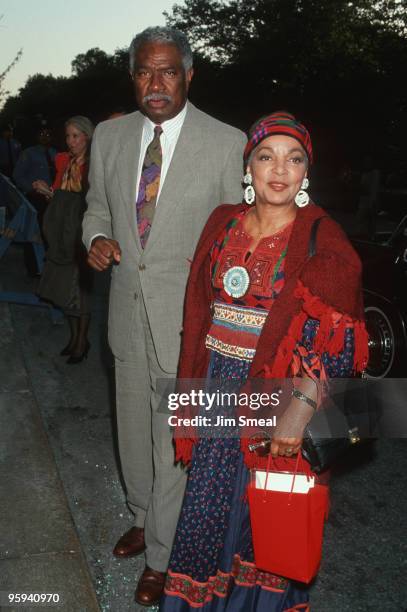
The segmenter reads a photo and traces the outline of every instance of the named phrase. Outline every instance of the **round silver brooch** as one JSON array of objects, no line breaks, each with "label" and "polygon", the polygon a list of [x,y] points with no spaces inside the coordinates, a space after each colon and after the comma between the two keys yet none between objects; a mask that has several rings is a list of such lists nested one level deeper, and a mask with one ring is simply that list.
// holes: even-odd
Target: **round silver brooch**
[{"label": "round silver brooch", "polygon": [[234,266],[228,270],[225,274],[223,278],[223,283],[225,292],[230,296],[234,298],[239,298],[245,295],[249,287],[250,281],[250,277],[245,267],[239,266]]}]

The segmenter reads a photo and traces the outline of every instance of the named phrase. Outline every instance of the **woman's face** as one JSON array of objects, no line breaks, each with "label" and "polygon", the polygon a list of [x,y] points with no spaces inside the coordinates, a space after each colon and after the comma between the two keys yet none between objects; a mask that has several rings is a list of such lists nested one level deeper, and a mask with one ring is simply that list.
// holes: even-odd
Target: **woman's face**
[{"label": "woman's face", "polygon": [[66,135],[66,143],[69,150],[75,157],[78,157],[85,153],[88,143],[88,138],[86,134],[80,130],[73,124],[69,124],[66,128],[65,137]]},{"label": "woman's face", "polygon": [[253,184],[256,194],[256,204],[267,204],[279,206],[293,204],[296,195],[300,189],[303,180],[307,173],[307,157],[304,150],[296,139],[285,135],[272,135],[262,141],[254,151],[247,169],[252,174]]}]

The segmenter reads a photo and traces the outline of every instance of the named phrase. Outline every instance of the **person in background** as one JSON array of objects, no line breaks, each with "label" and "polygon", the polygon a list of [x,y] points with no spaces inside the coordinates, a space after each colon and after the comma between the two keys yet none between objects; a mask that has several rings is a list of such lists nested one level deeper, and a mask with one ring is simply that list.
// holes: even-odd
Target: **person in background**
[{"label": "person in background", "polygon": [[17,140],[13,138],[13,127],[9,124],[3,124],[0,129],[0,172],[9,178],[12,178],[13,171],[21,151],[21,145]]},{"label": "person in background", "polygon": [[140,111],[101,123],[96,129],[92,147],[88,204],[83,223],[83,240],[89,251],[89,263],[96,270],[103,271],[113,264],[109,314],[109,342],[115,357],[116,401],[120,457],[129,506],[135,516],[134,526],[121,537],[114,549],[114,554],[120,558],[146,553],[146,567],[138,583],[135,600],[144,606],[158,603],[163,589],[168,561],[187,476],[181,466],[175,466],[172,436],[166,415],[158,410],[161,400],[159,379],[175,379],[180,347],[184,294],[190,263],[200,232],[213,208],[220,202],[241,200],[242,152],[246,138],[242,132],[207,115],[187,101],[188,90],[193,74],[191,50],[185,35],[173,28],[149,28],[135,37],[130,48],[130,70]]},{"label": "person in background", "polygon": [[[46,127],[41,127],[37,132],[37,144],[23,150],[18,159],[13,172],[13,179],[17,187],[20,189],[37,211],[40,230],[42,227],[42,220],[48,201],[47,197],[37,191],[33,187],[33,183],[38,180],[43,180],[50,188],[53,183],[55,175],[55,158],[57,151],[51,144],[52,140],[52,135],[50,130]],[[30,276],[34,276],[38,274],[38,269],[33,249],[31,243],[24,243],[24,255],[27,271]]]},{"label": "person in background", "polygon": [[68,356],[67,364],[79,364],[87,356],[90,346],[87,336],[90,322],[90,312],[89,297],[91,282],[91,272],[86,263],[86,253],[81,241],[81,224],[86,205],[85,197],[88,187],[89,152],[94,126],[88,118],[83,116],[74,116],[65,123],[65,133],[68,152],[57,154],[55,159],[56,176],[51,189],[45,180],[34,181],[33,187],[38,193],[43,194],[50,200],[44,218],[43,230],[49,246],[38,292],[41,297],[62,308],[69,324],[70,332],[69,342],[61,351],[61,356]]},{"label": "person in background", "polygon": [[57,151],[52,145],[52,134],[49,128],[41,127],[37,133],[37,144],[23,150],[18,159],[13,172],[13,178],[16,185],[28,198],[37,196],[38,192],[33,189],[33,185],[34,181],[41,180],[46,182],[49,187],[52,185],[55,177],[55,158]]}]

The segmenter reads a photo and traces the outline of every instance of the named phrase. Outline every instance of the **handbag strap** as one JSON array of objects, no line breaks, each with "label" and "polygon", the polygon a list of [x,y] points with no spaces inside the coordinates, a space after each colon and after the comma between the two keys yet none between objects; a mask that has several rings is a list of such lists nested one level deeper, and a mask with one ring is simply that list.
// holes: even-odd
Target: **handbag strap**
[{"label": "handbag strap", "polygon": [[317,235],[319,226],[322,219],[326,217],[325,215],[314,220],[313,224],[311,228],[309,243],[308,250],[308,256],[309,258],[313,257],[316,253],[316,247]]},{"label": "handbag strap", "polygon": [[295,481],[296,476],[297,476],[301,452],[298,452],[297,455],[292,482],[290,493],[289,503],[290,503],[292,494],[293,492]]},{"label": "handbag strap", "polygon": [[290,505],[292,498],[294,487],[296,476],[297,476],[300,462],[301,461],[302,466],[304,465],[301,451],[298,451],[294,471],[291,488],[287,503]]},{"label": "handbag strap", "polygon": [[271,452],[269,452],[267,465],[266,470],[266,476],[265,480],[264,491],[268,490],[267,489],[268,478],[270,471],[272,456]]}]

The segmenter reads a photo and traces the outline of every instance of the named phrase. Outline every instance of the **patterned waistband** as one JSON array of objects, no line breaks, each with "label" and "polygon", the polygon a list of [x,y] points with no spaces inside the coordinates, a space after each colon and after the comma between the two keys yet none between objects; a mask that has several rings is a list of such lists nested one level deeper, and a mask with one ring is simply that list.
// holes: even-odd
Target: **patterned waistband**
[{"label": "patterned waistband", "polygon": [[252,361],[254,357],[258,339],[267,316],[267,311],[260,309],[243,307],[233,304],[226,304],[222,302],[215,302],[212,324],[206,339],[206,347],[223,355],[245,361]]},{"label": "patterned waistband", "polygon": [[247,330],[257,334],[258,336],[262,328],[267,317],[268,312],[266,310],[244,307],[233,304],[227,304],[215,301],[214,304],[213,322],[218,321],[224,323],[234,324],[238,326],[247,328]]},{"label": "patterned waistband", "polygon": [[213,350],[216,352],[228,357],[232,357],[244,361],[253,361],[255,353],[255,349],[247,348],[236,345],[236,344],[224,342],[218,338],[208,333],[206,340],[206,348]]}]

